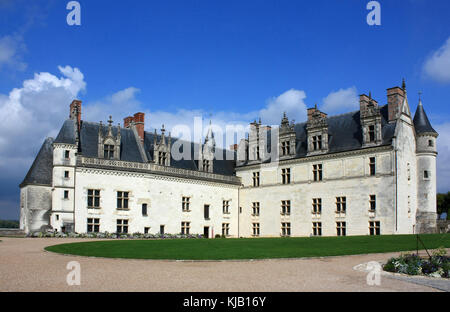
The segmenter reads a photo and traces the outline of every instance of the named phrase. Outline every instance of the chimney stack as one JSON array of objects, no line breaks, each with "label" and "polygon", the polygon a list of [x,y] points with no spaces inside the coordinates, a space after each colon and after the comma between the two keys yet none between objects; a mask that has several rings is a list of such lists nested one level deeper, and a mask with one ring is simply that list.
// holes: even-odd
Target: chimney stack
[{"label": "chimney stack", "polygon": [[81,107],[82,101],[78,100],[73,100],[73,101],[70,105],[70,111],[69,118],[77,121],[78,129],[78,130],[80,129],[81,119]]},{"label": "chimney stack", "polygon": [[124,118],[124,128],[130,128],[131,124],[133,120],[133,117],[131,116],[127,116],[129,117]]},{"label": "chimney stack", "polygon": [[139,113],[134,114],[134,116],[129,116],[125,118],[124,119],[124,128],[130,128],[132,124],[134,124],[141,142],[145,141],[144,140],[144,134],[145,118],[145,114],[141,112],[137,112]]},{"label": "chimney stack", "polygon": [[70,105],[70,116],[69,114],[70,119],[72,119],[77,120],[78,124],[81,120],[81,106],[82,102],[79,100],[73,100],[73,101]]},{"label": "chimney stack", "polygon": [[388,105],[388,114],[389,122],[394,121],[398,118],[400,111],[405,95],[405,89],[403,88],[398,87],[395,87],[387,89]]},{"label": "chimney stack", "polygon": [[323,112],[321,112],[317,107],[317,103],[314,108],[308,108],[307,111],[308,121],[310,121],[312,120],[314,116],[320,116],[322,118],[327,118],[327,114]]},{"label": "chimney stack", "polygon": [[144,140],[144,132],[145,118],[145,114],[141,112],[137,112],[139,113],[134,114],[134,121],[136,129],[141,140],[142,143]]}]

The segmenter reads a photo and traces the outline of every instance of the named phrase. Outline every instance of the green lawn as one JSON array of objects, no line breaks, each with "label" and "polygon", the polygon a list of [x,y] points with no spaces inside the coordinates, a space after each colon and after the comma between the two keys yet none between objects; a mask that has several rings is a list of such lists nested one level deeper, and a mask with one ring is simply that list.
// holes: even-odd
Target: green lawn
[{"label": "green lawn", "polygon": [[[346,255],[416,250],[416,235],[391,235],[386,236],[322,237],[302,238],[217,239],[130,240],[117,240],[73,243],[50,246],[44,249],[48,251],[66,254],[115,258],[150,259],[207,260],[242,259],[290,258]],[[450,234],[419,235],[425,245],[429,249],[437,248],[441,246],[450,248]]]}]

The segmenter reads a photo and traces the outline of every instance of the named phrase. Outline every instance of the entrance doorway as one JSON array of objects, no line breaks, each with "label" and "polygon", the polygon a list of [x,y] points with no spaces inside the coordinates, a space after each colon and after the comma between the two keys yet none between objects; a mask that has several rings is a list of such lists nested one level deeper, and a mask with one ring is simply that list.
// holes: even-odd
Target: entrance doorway
[{"label": "entrance doorway", "polygon": [[204,236],[203,234],[204,238],[209,238],[209,227],[205,226],[207,227],[204,227]]}]

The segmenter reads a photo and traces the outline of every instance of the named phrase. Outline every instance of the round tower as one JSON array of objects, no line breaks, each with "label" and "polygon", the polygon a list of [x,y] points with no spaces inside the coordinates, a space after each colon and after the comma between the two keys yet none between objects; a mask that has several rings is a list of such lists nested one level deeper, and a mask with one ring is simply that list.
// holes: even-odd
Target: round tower
[{"label": "round tower", "polygon": [[432,127],[425,112],[421,98],[414,117],[414,125],[416,133],[417,176],[417,186],[418,190],[417,195],[416,228],[415,233],[432,233],[436,232],[437,209],[436,204],[436,176],[437,172],[436,165],[437,150],[436,145],[436,141],[438,134]]}]

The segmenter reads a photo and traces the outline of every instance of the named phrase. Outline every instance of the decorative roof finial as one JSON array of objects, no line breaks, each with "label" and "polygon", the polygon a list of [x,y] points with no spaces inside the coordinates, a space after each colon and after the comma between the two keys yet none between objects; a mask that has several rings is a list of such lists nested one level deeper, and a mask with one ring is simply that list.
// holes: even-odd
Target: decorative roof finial
[{"label": "decorative roof finial", "polygon": [[402,83],[402,88],[405,92],[406,91],[406,87],[405,78],[403,78]]},{"label": "decorative roof finial", "polygon": [[112,117],[110,114],[108,122],[110,127],[111,125],[112,127],[113,120],[112,122]]}]

